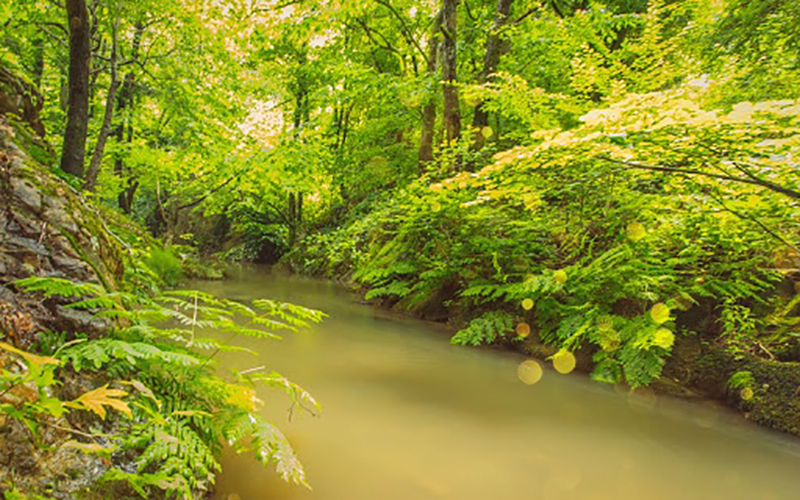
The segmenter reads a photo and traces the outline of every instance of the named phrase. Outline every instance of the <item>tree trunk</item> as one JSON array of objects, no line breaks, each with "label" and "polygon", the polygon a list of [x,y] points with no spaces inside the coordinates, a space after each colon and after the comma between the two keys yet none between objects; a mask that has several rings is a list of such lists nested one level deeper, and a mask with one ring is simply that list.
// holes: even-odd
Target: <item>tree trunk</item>
[{"label": "tree trunk", "polygon": [[35,39],[32,41],[33,47],[33,78],[37,91],[41,92],[41,87],[45,68],[44,53],[44,41],[41,35],[37,35]]},{"label": "tree trunk", "polygon": [[[433,148],[435,132],[436,114],[436,102],[431,94],[429,95],[423,109],[422,124],[422,128],[418,158],[420,170],[425,164],[433,161]],[[429,81],[433,82],[437,81],[436,74],[438,70],[438,57],[440,45],[439,33],[441,29],[442,17],[442,10],[436,17],[429,41],[428,49],[427,70]]]},{"label": "tree trunk", "polygon": [[288,202],[287,218],[289,233],[289,244],[290,248],[294,247],[296,243],[302,223],[303,213],[303,193],[301,192],[296,193],[292,192],[289,193]]},{"label": "tree trunk", "polygon": [[111,131],[117,88],[119,87],[117,53],[117,32],[119,21],[115,21],[112,30],[111,67],[111,81],[107,96],[104,119],[90,164],[86,177],[84,188],[90,191],[94,190],[102,159],[106,143]]},{"label": "tree trunk", "polygon": [[[507,49],[506,45],[501,36],[501,30],[507,23],[509,18],[511,5],[513,0],[498,0],[496,12],[492,29],[487,39],[486,50],[483,69],[479,79],[481,84],[486,83],[489,79],[497,70],[500,58]],[[483,101],[480,101],[475,108],[472,126],[475,130],[473,146],[473,150],[479,150],[483,148],[486,138],[482,130],[489,125],[489,115],[485,108]]]},{"label": "tree trunk", "polygon": [[[133,106],[135,87],[135,74],[130,70],[125,76],[117,96],[117,109],[118,115],[123,115],[127,109],[129,115]],[[131,213],[133,196],[139,184],[129,178],[127,182],[128,187],[118,195],[118,206],[126,215]],[[133,135],[133,128],[129,116],[123,116],[123,120],[116,128],[114,134],[119,145],[125,141],[125,132],[127,123],[127,142],[131,143]],[[140,22],[136,22],[130,60],[133,64],[137,64],[142,39],[144,32],[144,25]],[[116,157],[114,165],[114,171],[117,176],[123,177],[124,171],[124,163],[121,157]]]},{"label": "tree trunk", "polygon": [[85,0],[66,0],[66,8],[68,16],[70,36],[69,49],[70,56],[69,69],[69,91],[67,115],[67,123],[65,133],[60,166],[62,170],[82,179],[84,171],[84,160],[86,148],[86,139],[88,128],[89,82],[91,52],[90,43],[90,34],[86,4]]},{"label": "tree trunk", "polygon": [[461,122],[457,81],[457,54],[456,50],[457,32],[457,8],[459,0],[443,0],[443,46],[442,57],[444,88],[443,94],[444,102],[444,111],[443,115],[446,138],[447,142],[452,145],[458,141],[461,131]]}]

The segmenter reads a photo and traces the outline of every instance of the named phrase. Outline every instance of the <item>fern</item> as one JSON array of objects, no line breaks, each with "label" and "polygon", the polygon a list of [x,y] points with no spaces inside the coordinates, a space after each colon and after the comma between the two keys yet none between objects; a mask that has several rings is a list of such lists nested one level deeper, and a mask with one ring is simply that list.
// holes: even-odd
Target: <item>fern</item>
[{"label": "fern", "polygon": [[411,291],[408,281],[393,281],[387,285],[371,289],[365,295],[365,300],[370,300],[381,297],[391,297],[393,296],[402,298],[408,295]]},{"label": "fern", "polygon": [[505,334],[510,332],[513,326],[512,318],[510,314],[500,311],[491,311],[471,321],[467,327],[457,332],[451,339],[451,343],[457,345],[471,345],[490,344],[494,342]]},{"label": "fern", "polygon": [[[137,380],[119,382],[135,388],[135,402],[131,405],[135,422],[121,441],[122,449],[137,452],[137,472],[111,471],[104,477],[105,481],[124,481],[142,497],[149,498],[155,489],[187,498],[210,491],[220,464],[216,460],[222,438],[231,440],[240,451],[254,452],[262,463],[273,463],[284,479],[306,484],[305,472],[281,432],[255,413],[261,402],[256,396],[254,385],[261,384],[282,390],[296,406],[312,413],[320,408],[317,401],[301,387],[276,373],[236,373],[237,383],[229,383],[214,374],[210,362],[219,350],[248,350],[229,343],[237,336],[277,338],[276,331],[295,331],[320,321],[326,316],[322,312],[278,301],[261,299],[249,305],[190,290],[173,291],[154,297],[138,296],[122,292],[107,292],[94,284],[76,284],[56,278],[32,278],[17,283],[26,291],[77,299],[69,306],[121,321],[105,339],[71,341],[59,347],[54,356],[77,371],[102,370],[108,375],[129,380],[135,375]],[[210,329],[226,332],[228,340],[224,342],[197,334]],[[211,355],[199,356],[197,350],[212,350]]]},{"label": "fern", "polygon": [[101,286],[93,283],[77,283],[66,279],[50,277],[30,277],[15,281],[15,285],[23,288],[26,292],[33,293],[41,293],[46,297],[51,297],[55,296],[69,298],[104,295],[105,291]]},{"label": "fern", "polygon": [[142,362],[156,362],[170,366],[175,365],[185,367],[196,366],[201,363],[195,355],[170,351],[149,343],[139,342],[130,342],[107,338],[98,340],[85,342],[66,348],[59,354],[58,358],[70,362],[77,372],[87,368],[98,370],[106,366],[111,362],[120,360],[125,361],[135,367]]},{"label": "fern", "polygon": [[162,472],[152,473],[135,473],[125,472],[119,469],[114,468],[109,470],[100,477],[99,482],[114,482],[121,481],[126,483],[138,494],[144,499],[152,498],[150,489],[155,488],[159,490],[181,492],[188,490],[185,479],[178,475],[170,476]]},{"label": "fern", "polygon": [[239,453],[252,453],[261,463],[266,464],[274,463],[277,472],[285,480],[308,486],[304,470],[288,441],[279,429],[264,420],[261,416],[245,412],[241,412],[230,417],[224,424],[223,433],[228,442]]},{"label": "fern", "polygon": [[211,449],[201,437],[188,425],[180,419],[172,419],[161,425],[148,425],[137,428],[137,432],[126,443],[126,449],[143,448],[136,461],[139,474],[156,471],[168,477],[183,479],[170,485],[166,492],[175,491],[188,498],[193,496],[192,491],[208,492],[215,481],[215,473],[220,470],[220,466]]}]

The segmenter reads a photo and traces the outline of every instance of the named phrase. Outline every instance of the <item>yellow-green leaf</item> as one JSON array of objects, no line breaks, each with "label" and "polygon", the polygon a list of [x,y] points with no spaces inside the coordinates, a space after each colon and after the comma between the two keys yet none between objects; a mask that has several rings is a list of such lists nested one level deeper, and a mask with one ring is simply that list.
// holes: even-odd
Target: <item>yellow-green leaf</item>
[{"label": "yellow-green leaf", "polygon": [[635,222],[628,225],[627,230],[627,237],[633,241],[638,241],[642,239],[646,235],[646,231],[643,225],[639,222]]},{"label": "yellow-green leaf", "polygon": [[127,403],[117,398],[125,396],[129,393],[116,389],[109,389],[108,384],[97,389],[85,393],[75,400],[64,404],[74,408],[86,410],[95,413],[103,419],[106,417],[106,406],[116,409],[131,418],[132,414],[131,410]]},{"label": "yellow-green leaf", "polygon": [[109,455],[115,451],[115,447],[105,447],[96,443],[83,443],[73,440],[69,440],[61,446],[65,448],[75,449],[87,454],[94,454]]},{"label": "yellow-green leaf", "polygon": [[26,351],[21,350],[9,344],[0,341],[0,349],[7,351],[20,356],[28,362],[29,364],[37,366],[50,365],[60,365],[60,361],[54,358],[35,355]]}]

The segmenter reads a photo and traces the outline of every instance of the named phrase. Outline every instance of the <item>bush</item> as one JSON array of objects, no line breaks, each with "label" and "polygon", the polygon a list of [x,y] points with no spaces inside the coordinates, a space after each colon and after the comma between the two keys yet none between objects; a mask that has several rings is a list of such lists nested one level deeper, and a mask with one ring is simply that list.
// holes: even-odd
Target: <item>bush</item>
[{"label": "bush", "polygon": [[169,287],[174,287],[179,285],[184,279],[183,266],[180,258],[173,253],[170,249],[164,249],[155,247],[150,250],[149,256],[145,259],[145,263],[159,278],[163,284]]}]

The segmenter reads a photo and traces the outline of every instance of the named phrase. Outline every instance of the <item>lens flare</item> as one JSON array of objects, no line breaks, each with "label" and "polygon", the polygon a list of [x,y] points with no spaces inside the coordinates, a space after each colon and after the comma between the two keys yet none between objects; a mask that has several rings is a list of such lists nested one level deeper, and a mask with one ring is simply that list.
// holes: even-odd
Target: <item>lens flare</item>
[{"label": "lens flare", "polygon": [[571,352],[567,351],[562,351],[553,356],[553,365],[556,370],[557,371],[562,374],[569,374],[575,369],[576,365],[576,358]]},{"label": "lens flare", "polygon": [[533,385],[540,381],[543,375],[543,370],[538,361],[530,359],[523,362],[518,366],[518,376],[521,381],[527,385]]}]

